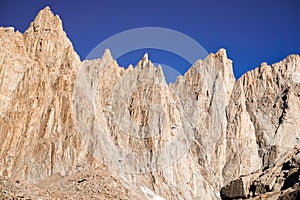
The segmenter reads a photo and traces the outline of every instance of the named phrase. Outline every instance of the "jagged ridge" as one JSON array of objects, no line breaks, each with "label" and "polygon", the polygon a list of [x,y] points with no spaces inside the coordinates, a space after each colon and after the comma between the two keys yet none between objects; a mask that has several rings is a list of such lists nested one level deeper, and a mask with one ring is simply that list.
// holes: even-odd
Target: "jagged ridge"
[{"label": "jagged ridge", "polygon": [[[62,28],[62,21],[46,7],[37,16],[24,35],[9,28],[0,28],[0,148],[0,175],[6,179],[0,181],[8,192],[2,194],[7,197],[16,197],[22,190],[28,197],[65,198],[69,195],[61,190],[71,190],[83,184],[70,198],[87,196],[101,199],[106,198],[151,199],[155,193],[167,199],[219,199],[221,187],[230,184],[221,192],[222,198],[250,197],[267,192],[275,193],[281,190],[288,191],[284,181],[277,177],[289,153],[288,158],[295,158],[298,154],[294,149],[299,145],[300,93],[297,75],[300,71],[300,55],[291,55],[282,61],[271,66],[264,63],[258,68],[243,75],[239,80],[235,80],[232,69],[232,61],[227,58],[226,51],[222,49],[202,60],[198,60],[190,69],[173,84],[167,85],[161,68],[153,65],[146,54],[136,67],[121,68],[107,49],[101,59],[81,62]],[[228,184],[234,180],[242,180],[243,185],[237,193],[229,193],[237,181]],[[253,187],[259,182],[267,189],[253,192]],[[63,181],[61,185],[51,187],[51,193],[46,189],[58,180]],[[108,183],[98,181],[109,175]],[[90,188],[95,183],[99,183],[97,191]],[[26,189],[26,185],[35,188],[32,193]],[[68,180],[73,178],[79,180],[76,184]],[[15,181],[22,182],[22,186],[18,185]],[[7,182],[6,178],[15,183]]]}]

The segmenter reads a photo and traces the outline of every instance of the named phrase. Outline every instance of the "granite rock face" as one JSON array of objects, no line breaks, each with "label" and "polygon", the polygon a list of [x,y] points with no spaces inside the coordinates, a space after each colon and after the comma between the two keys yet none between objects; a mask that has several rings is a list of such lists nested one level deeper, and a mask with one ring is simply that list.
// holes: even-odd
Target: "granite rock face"
[{"label": "granite rock face", "polygon": [[62,29],[62,23],[58,16],[54,16],[48,7],[40,11],[34,21],[23,35],[17,32],[3,28],[0,29],[1,39],[0,49],[1,55],[1,87],[1,110],[0,126],[1,136],[0,149],[1,158],[1,174],[9,176],[22,177],[33,181],[50,175],[57,172],[64,174],[71,170],[76,163],[79,141],[74,125],[72,106],[72,94],[74,81],[80,64],[80,60]]},{"label": "granite rock face", "polygon": [[300,98],[300,55],[291,55],[282,61],[271,66],[264,63],[258,68],[246,73],[240,79],[235,80],[232,69],[232,61],[227,58],[226,50],[222,49],[202,60],[196,61],[190,69],[173,84],[167,84],[161,67],[153,65],[146,54],[136,66],[120,67],[107,49],[101,59],[81,61],[72,46],[63,29],[61,19],[47,7],[40,12],[23,35],[12,28],[0,28],[0,187],[3,198],[38,198],[55,199],[59,198],[138,199],[227,199],[249,198],[285,199],[299,194]]}]

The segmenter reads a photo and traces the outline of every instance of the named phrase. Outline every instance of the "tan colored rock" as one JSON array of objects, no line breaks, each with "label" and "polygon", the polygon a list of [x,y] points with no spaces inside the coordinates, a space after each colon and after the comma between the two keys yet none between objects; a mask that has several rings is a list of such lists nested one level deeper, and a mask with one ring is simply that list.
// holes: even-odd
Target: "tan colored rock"
[{"label": "tan colored rock", "polygon": [[[38,15],[24,34],[17,32],[12,28],[0,28],[0,176],[0,186],[7,198],[16,197],[20,194],[27,198],[54,198],[142,199],[220,199],[221,188],[227,184],[239,189],[239,194],[250,195],[253,184],[263,188],[268,185],[271,193],[258,195],[276,196],[282,188],[282,165],[292,159],[297,160],[297,153],[294,148],[299,146],[300,92],[298,77],[300,70],[300,55],[292,55],[280,62],[270,66],[264,62],[260,67],[245,74],[238,81],[234,78],[231,60],[227,58],[226,50],[222,49],[202,60],[196,61],[190,69],[173,84],[167,86],[161,66],[153,66],[147,53],[135,67],[131,65],[126,69],[120,67],[107,48],[100,59],[81,61],[72,46],[63,29],[61,20],[46,7]],[[297,167],[292,167],[287,172],[290,176]],[[243,189],[236,185],[241,182]],[[287,188],[282,193],[289,193]]]},{"label": "tan colored rock", "polygon": [[1,94],[1,102],[6,102],[2,105],[0,124],[1,135],[0,150],[1,158],[1,165],[0,174],[12,177],[20,177],[35,181],[55,173],[67,174],[75,167],[77,160],[77,150],[79,143],[77,134],[74,128],[74,124],[71,99],[73,87],[80,61],[78,56],[74,51],[71,43],[68,39],[63,31],[59,17],[53,15],[48,7],[38,13],[38,15],[27,31],[22,36],[19,32],[3,31],[1,37],[4,44],[0,47],[6,50],[1,51],[1,57],[2,63],[0,71],[3,76],[1,79],[1,88],[3,88]]}]

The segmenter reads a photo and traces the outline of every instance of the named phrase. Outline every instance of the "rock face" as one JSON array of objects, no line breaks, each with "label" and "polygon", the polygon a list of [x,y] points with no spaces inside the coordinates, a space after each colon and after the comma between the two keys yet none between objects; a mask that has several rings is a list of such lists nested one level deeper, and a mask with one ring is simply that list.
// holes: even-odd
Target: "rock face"
[{"label": "rock face", "polygon": [[39,13],[34,21],[23,35],[17,32],[3,28],[0,29],[1,41],[1,67],[0,71],[1,77],[1,103],[1,117],[0,122],[1,140],[0,144],[1,148],[1,174],[9,176],[22,177],[34,181],[57,172],[64,174],[69,171],[76,165],[79,143],[77,134],[74,125],[72,106],[72,96],[73,86],[80,63],[80,60],[63,30],[61,21],[58,16],[54,16],[48,7]]},{"label": "rock face", "polygon": [[237,199],[243,197],[251,198],[256,199],[262,198],[269,199],[278,199],[282,198],[285,199],[293,194],[298,194],[300,187],[300,176],[299,178],[300,166],[299,160],[300,152],[300,148],[296,148],[287,152],[278,159],[271,165],[260,170],[247,175],[242,175],[239,179],[232,181],[227,185],[221,189],[221,195],[222,199]]},{"label": "rock face", "polygon": [[300,55],[291,55],[282,61],[271,66],[264,63],[258,68],[245,74],[240,79],[235,80],[232,69],[232,61],[227,58],[226,51],[222,49],[202,60],[198,60],[184,75],[179,77],[175,83],[167,85],[161,67],[153,65],[146,54],[136,67],[121,68],[106,49],[101,59],[81,61],[74,50],[63,29],[61,20],[46,7],[38,15],[25,33],[15,32],[13,28],[0,28],[0,186],[2,198],[38,198],[55,199],[59,198],[138,199],[231,199],[245,198],[294,199],[299,197],[300,95],[299,79],[300,67]]},{"label": "rock face", "polygon": [[245,195],[244,187],[242,179],[238,179],[233,181],[228,185],[226,186],[221,189],[221,198],[224,199],[231,199],[246,198],[246,193]]}]

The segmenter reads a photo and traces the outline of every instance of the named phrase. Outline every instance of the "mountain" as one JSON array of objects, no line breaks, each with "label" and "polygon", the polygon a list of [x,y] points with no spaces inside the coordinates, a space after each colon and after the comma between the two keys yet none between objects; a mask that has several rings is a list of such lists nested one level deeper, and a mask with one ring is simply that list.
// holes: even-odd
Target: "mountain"
[{"label": "mountain", "polygon": [[65,199],[245,199],[296,199],[300,197],[299,175],[300,171],[300,83],[299,79],[300,67],[300,55],[292,55],[271,66],[265,63],[236,80],[232,68],[232,62],[227,56],[226,50],[222,49],[202,60],[197,60],[183,76],[179,76],[175,83],[167,85],[161,66],[153,65],[146,54],[135,67],[131,66],[126,69],[119,66],[107,48],[101,59],[81,61],[63,30],[62,21],[47,7],[40,11],[23,35],[10,27],[0,29],[0,198]]}]

